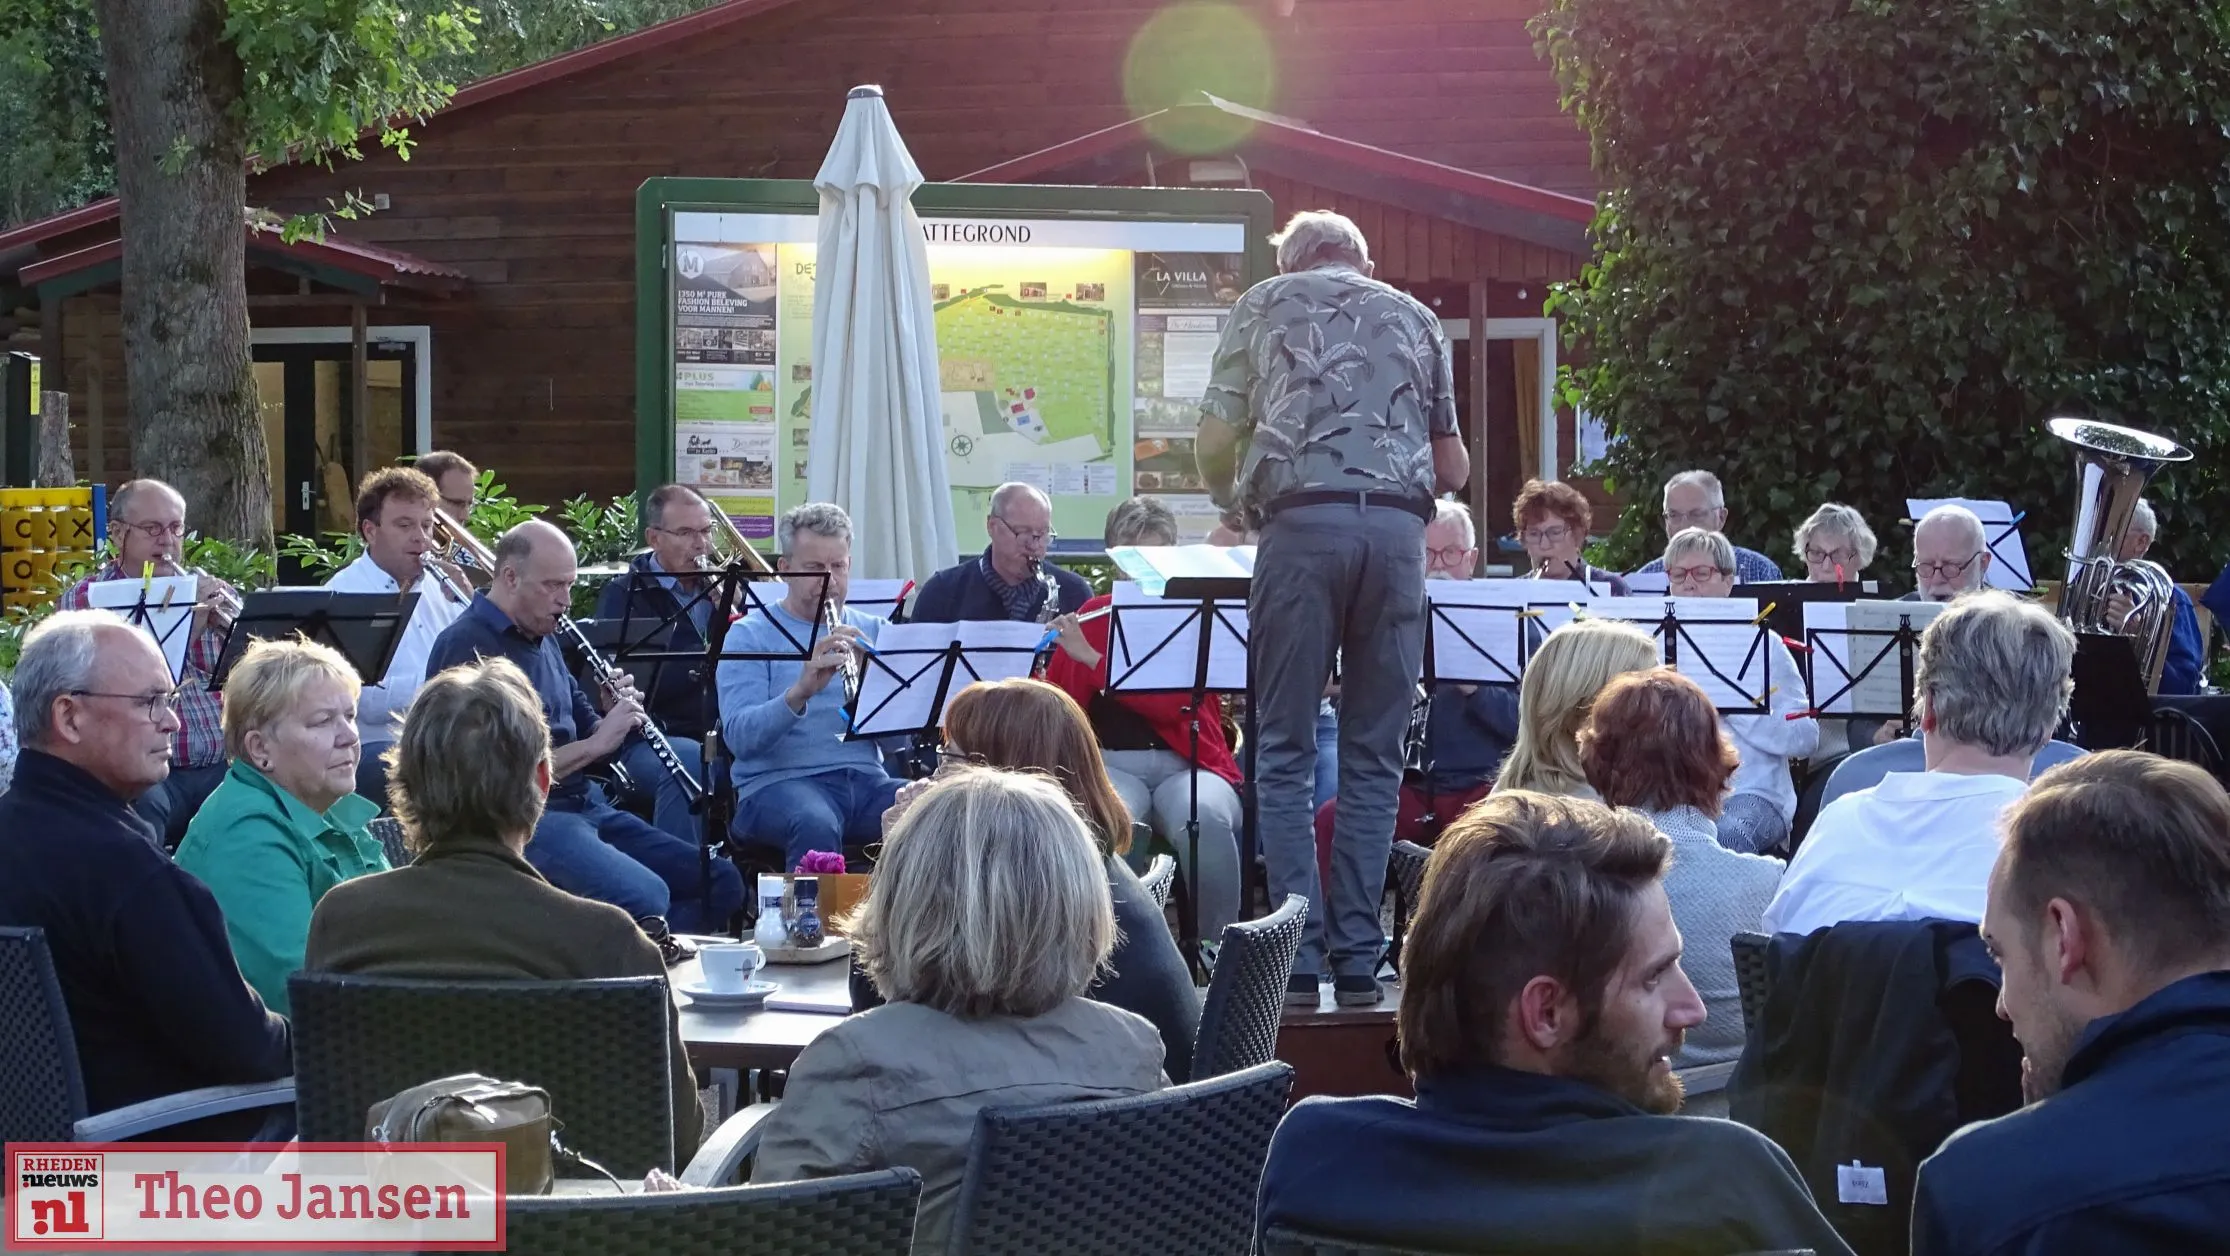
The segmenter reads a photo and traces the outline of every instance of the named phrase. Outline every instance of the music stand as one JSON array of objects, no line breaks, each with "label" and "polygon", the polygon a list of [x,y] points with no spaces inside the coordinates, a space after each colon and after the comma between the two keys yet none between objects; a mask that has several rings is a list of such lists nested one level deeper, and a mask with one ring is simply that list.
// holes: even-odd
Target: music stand
[{"label": "music stand", "polygon": [[2068,712],[2078,744],[2089,750],[2135,747],[2142,739],[2152,719],[2153,702],[2137,660],[2134,639],[2123,634],[2077,633],[2077,645],[2071,668],[2073,686]]},{"label": "music stand", "polygon": [[[1805,637],[1812,664],[1809,677],[1812,714],[1899,721],[1906,736],[1912,731],[1917,649],[1926,624],[1942,612],[1940,604],[1915,602],[1807,603]],[[1862,615],[1870,621],[1895,616],[1895,622],[1852,627],[1851,616],[1858,607],[1871,607]],[[1895,670],[1895,689],[1882,682],[1881,671],[1885,666]],[[1822,697],[1822,689],[1835,686]]]},{"label": "music stand", "polygon": [[934,741],[940,734],[946,706],[953,695],[979,681],[1027,678],[1043,639],[1043,625],[1014,621],[961,621],[957,622],[893,624],[883,629],[863,668],[860,688],[847,707],[847,740],[868,740],[903,735]]},{"label": "music stand", "polygon": [[281,588],[248,592],[232,624],[208,686],[220,692],[231,671],[253,640],[281,640],[297,633],[305,639],[332,647],[348,660],[365,686],[381,683],[421,595],[414,592],[405,594],[340,592],[322,588]]},{"label": "music stand", "polygon": [[1776,633],[1787,640],[1802,641],[1805,628],[1805,606],[1814,603],[1847,603],[1860,600],[1877,600],[1878,584],[1874,581],[1847,580],[1841,584],[1803,580],[1738,583],[1729,596],[1736,599],[1753,599],[1764,609],[1764,622]]},{"label": "music stand", "polygon": [[1774,690],[1772,661],[1775,652],[1766,647],[1770,630],[1753,604],[1716,598],[1647,597],[1600,599],[1584,608],[1591,617],[1620,620],[1646,628],[1659,644],[1665,664],[1698,684],[1712,699],[1717,710],[1726,715],[1770,713]]}]

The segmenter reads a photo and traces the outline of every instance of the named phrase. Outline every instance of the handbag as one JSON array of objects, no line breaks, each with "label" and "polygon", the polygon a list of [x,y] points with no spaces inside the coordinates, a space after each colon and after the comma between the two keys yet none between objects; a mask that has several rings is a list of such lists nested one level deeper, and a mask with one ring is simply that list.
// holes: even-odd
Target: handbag
[{"label": "handbag", "polygon": [[546,1195],[553,1184],[553,1148],[559,1124],[553,1118],[548,1092],[540,1088],[464,1073],[415,1086],[372,1106],[367,1113],[367,1141],[377,1143],[500,1143],[506,1148],[503,1190],[506,1195]]}]

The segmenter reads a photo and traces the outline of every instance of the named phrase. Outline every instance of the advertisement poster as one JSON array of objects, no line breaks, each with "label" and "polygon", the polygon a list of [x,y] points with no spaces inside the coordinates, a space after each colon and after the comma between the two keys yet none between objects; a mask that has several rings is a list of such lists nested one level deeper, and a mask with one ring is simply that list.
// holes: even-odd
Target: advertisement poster
[{"label": "advertisement poster", "polygon": [[1180,544],[1202,541],[1216,524],[1219,513],[1207,496],[1195,459],[1194,434],[1224,323],[1242,291],[1242,259],[1238,254],[1140,253],[1135,256],[1138,300],[1134,391],[1135,432],[1133,492],[1161,496],[1178,518]]},{"label": "advertisement poster", "polygon": [[675,468],[677,481],[697,488],[732,518],[744,536],[755,539],[773,536],[775,513],[777,295],[779,290],[774,246],[681,239],[674,248]]}]

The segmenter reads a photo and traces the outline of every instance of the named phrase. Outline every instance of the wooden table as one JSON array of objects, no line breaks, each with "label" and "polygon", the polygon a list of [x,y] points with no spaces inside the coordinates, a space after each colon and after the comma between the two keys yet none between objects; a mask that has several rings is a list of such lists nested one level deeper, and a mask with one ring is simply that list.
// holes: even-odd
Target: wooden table
[{"label": "wooden table", "polygon": [[1296,1069],[1290,1098],[1294,1101],[1314,1095],[1352,1096],[1374,1094],[1411,1095],[1408,1078],[1387,1061],[1387,1044],[1395,1038],[1395,1022],[1400,996],[1399,984],[1386,984],[1386,998],[1376,1006],[1358,1008],[1337,1006],[1331,984],[1322,986],[1316,1009],[1289,1007],[1282,1014],[1275,1055]]},{"label": "wooden table", "polygon": [[[668,971],[680,1017],[680,1030],[690,1059],[695,1069],[787,1069],[809,1042],[844,1019],[840,1016],[823,1013],[721,1009],[692,1004],[679,988],[702,980],[700,962],[693,958]],[[811,965],[767,965],[756,978],[778,982],[786,994],[822,995],[848,991],[850,964],[842,959]]]}]

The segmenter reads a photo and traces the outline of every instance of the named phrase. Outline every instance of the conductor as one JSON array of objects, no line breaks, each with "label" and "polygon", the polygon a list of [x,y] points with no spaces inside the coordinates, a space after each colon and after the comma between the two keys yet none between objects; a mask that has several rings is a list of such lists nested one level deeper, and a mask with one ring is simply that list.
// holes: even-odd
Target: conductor
[{"label": "conductor", "polygon": [[[1434,493],[1463,486],[1470,467],[1457,425],[1450,352],[1436,315],[1408,295],[1373,279],[1365,240],[1352,222],[1336,213],[1299,213],[1275,241],[1280,274],[1251,288],[1235,307],[1217,349],[1196,443],[1201,470],[1215,503],[1262,520],[1249,606],[1260,742],[1257,760],[1258,822],[1273,903],[1290,893],[1306,894],[1310,908],[1287,1002],[1315,1006],[1328,959],[1339,1004],[1368,1006],[1383,998],[1374,974],[1381,938],[1378,913],[1403,767],[1404,739],[1424,649],[1424,529],[1435,513]],[[1317,711],[1337,654],[1343,677],[1330,887],[1319,882],[1311,818]]]}]

